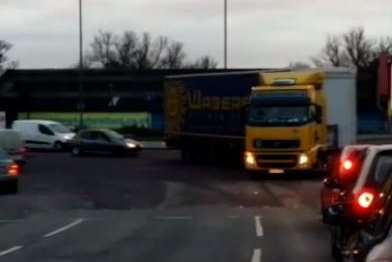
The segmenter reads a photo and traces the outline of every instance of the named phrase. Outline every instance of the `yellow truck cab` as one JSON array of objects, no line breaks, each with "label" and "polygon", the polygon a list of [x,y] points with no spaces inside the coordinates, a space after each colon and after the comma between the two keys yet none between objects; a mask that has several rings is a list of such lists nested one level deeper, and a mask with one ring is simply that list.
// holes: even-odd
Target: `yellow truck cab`
[{"label": "yellow truck cab", "polygon": [[269,73],[261,73],[260,85],[252,88],[248,113],[248,120],[245,133],[245,147],[244,162],[246,170],[259,171],[266,171],[273,174],[293,171],[320,170],[325,166],[327,154],[329,150],[338,148],[356,141],[356,126],[355,73],[347,69],[335,69],[330,71],[322,70],[315,70]]}]

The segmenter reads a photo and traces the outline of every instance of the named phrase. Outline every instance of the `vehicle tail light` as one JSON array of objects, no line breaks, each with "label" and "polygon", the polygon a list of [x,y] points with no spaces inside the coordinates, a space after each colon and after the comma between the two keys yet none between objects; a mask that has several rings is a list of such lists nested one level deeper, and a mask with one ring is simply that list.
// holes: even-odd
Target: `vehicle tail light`
[{"label": "vehicle tail light", "polygon": [[353,167],[353,162],[351,160],[347,159],[343,161],[342,163],[342,167],[344,170],[348,170],[347,171],[352,169]]},{"label": "vehicle tail light", "polygon": [[359,152],[355,152],[357,153],[353,153],[348,157],[344,158],[340,161],[339,166],[338,179],[342,185],[348,185],[354,183],[357,179],[360,174],[364,160],[364,156]]},{"label": "vehicle tail light", "polygon": [[363,163],[365,159],[367,153],[367,149],[365,148],[357,148],[353,149],[350,149],[343,153],[340,160],[339,165],[339,180],[344,184],[350,184],[356,181],[357,178],[361,171]]},{"label": "vehicle tail light", "polygon": [[8,169],[8,175],[13,176],[18,176],[20,172],[20,169],[18,165],[17,164],[13,164],[9,166]]},{"label": "vehicle tail light", "polygon": [[357,202],[358,206],[364,209],[366,209],[370,207],[375,197],[375,195],[371,192],[365,191],[361,193],[360,193],[357,199]]},{"label": "vehicle tail light", "polygon": [[369,189],[364,189],[353,196],[353,207],[354,215],[358,217],[359,218],[365,218],[365,217],[369,218],[379,211],[377,206],[376,204],[376,200],[381,197],[378,196],[381,195],[374,190],[372,189],[367,188]]}]

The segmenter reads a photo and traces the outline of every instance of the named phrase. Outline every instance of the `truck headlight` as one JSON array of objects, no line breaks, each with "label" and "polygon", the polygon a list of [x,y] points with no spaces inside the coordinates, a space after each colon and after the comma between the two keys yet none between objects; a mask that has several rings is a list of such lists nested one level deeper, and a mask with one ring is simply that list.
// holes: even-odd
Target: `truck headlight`
[{"label": "truck headlight", "polygon": [[255,165],[256,163],[256,159],[253,153],[251,152],[245,152],[245,161],[247,165]]},{"label": "truck headlight", "polygon": [[305,154],[300,154],[299,158],[298,159],[298,164],[301,165],[306,165],[309,161],[309,157]]}]

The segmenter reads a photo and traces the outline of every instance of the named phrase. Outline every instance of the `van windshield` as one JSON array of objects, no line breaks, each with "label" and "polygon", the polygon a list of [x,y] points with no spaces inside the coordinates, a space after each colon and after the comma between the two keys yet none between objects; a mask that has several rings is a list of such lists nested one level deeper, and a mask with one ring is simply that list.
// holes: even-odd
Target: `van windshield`
[{"label": "van windshield", "polygon": [[61,124],[49,124],[48,127],[53,131],[56,133],[71,133],[71,132],[68,128]]}]

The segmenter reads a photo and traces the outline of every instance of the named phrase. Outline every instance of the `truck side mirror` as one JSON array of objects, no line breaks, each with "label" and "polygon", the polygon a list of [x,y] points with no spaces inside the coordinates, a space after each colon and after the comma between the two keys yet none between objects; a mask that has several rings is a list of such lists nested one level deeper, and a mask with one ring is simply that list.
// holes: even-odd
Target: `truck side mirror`
[{"label": "truck side mirror", "polygon": [[321,106],[317,105],[315,107],[315,120],[318,124],[322,123],[322,110]]}]

